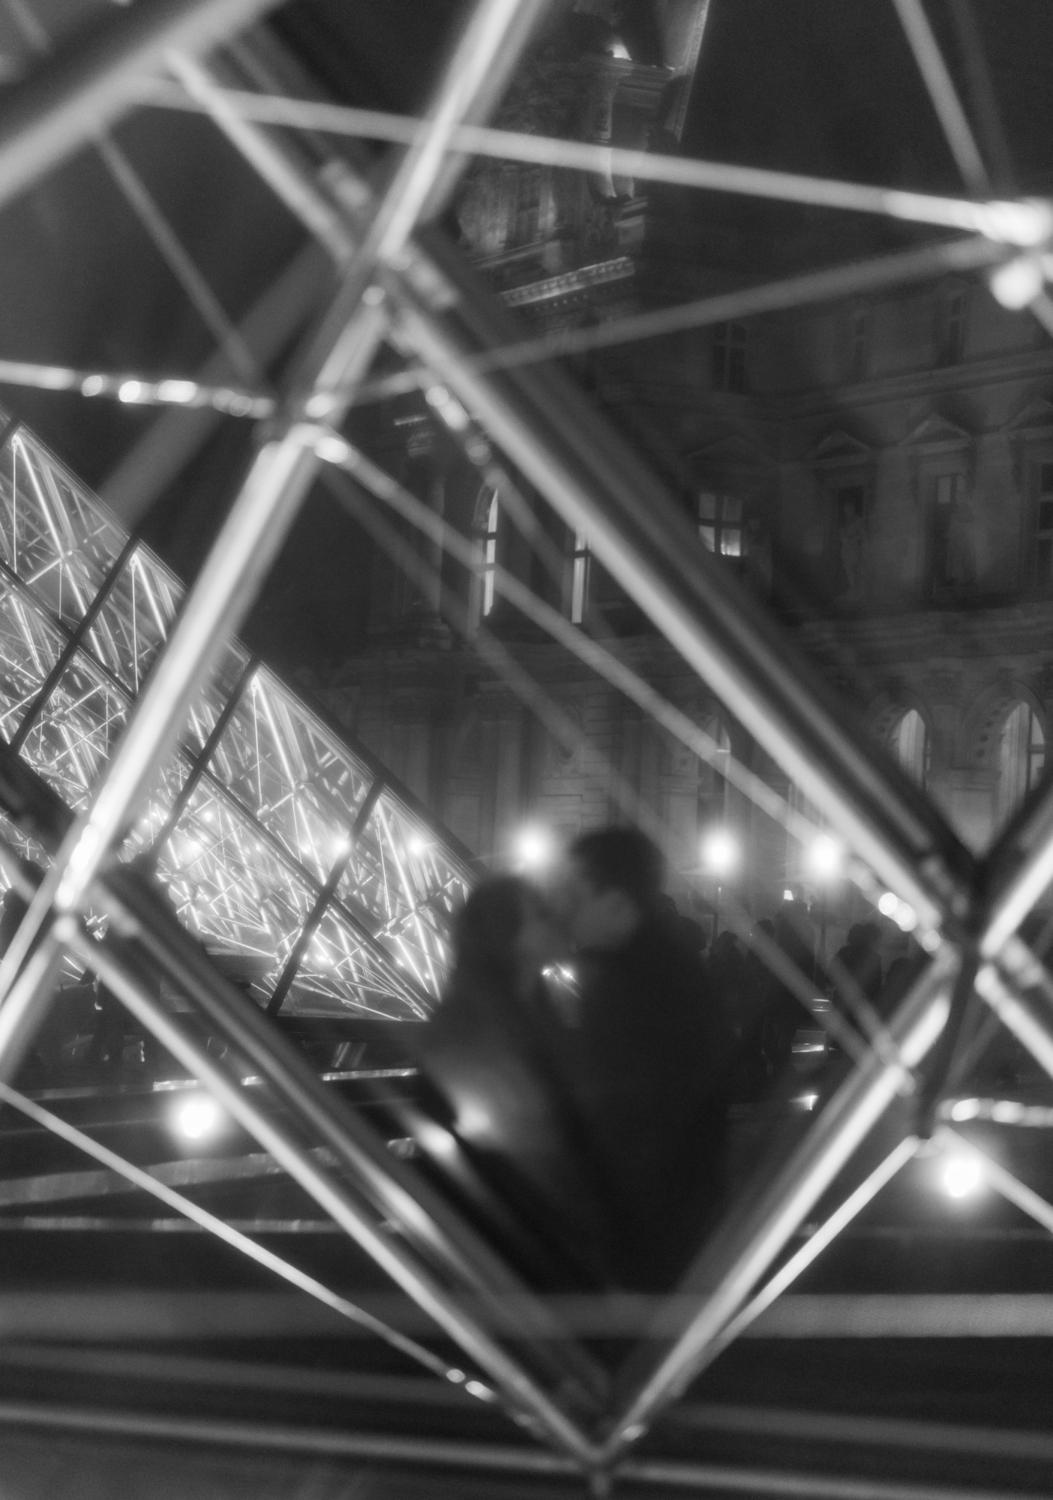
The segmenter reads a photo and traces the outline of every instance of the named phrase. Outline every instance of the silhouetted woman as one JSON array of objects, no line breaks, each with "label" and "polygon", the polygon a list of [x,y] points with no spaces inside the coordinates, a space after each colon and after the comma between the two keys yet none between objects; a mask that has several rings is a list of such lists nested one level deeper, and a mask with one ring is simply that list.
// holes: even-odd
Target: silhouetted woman
[{"label": "silhouetted woman", "polygon": [[528,1218],[529,1228],[566,1248],[567,1256],[596,1270],[600,1264],[591,1164],[582,1160],[584,1144],[563,1078],[564,1026],[541,973],[560,951],[560,937],[537,890],[518,877],[502,876],[485,882],[470,896],[455,927],[455,970],[435,1015],[422,1028],[421,1059],[425,1073],[448,1105],[454,1135],[507,1204]]}]

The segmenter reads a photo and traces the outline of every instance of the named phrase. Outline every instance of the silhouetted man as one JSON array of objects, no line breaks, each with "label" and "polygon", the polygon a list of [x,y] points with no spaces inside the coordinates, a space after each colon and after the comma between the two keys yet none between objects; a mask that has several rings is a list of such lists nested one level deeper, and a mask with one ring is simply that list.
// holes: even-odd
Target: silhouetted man
[{"label": "silhouetted man", "polygon": [[663,859],[656,847],[636,830],[609,829],[580,837],[570,849],[558,901],[567,932],[576,946],[581,1018],[569,1044],[571,1085],[609,1205],[616,1263],[627,1281],[636,1286],[666,1287],[690,1257],[719,1190],[724,1148],[724,1109],[718,1087],[724,1059],[717,1007],[710,1001],[703,963],[660,909]]}]

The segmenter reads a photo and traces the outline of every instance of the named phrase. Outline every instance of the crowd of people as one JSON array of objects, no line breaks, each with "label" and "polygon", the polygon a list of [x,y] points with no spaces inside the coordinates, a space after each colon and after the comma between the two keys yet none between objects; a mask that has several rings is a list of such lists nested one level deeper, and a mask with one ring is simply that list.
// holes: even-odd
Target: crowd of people
[{"label": "crowd of people", "polygon": [[[758,924],[761,942],[744,946],[730,931],[719,934],[708,953],[705,930],[663,893],[664,864],[658,849],[635,829],[605,829],[578,838],[544,889],[518,876],[498,876],[478,886],[458,919],[454,972],[442,1004],[424,1031],[421,1065],[447,1102],[454,1130],[478,1160],[500,1162],[506,1187],[510,1162],[529,1204],[560,1217],[567,1233],[617,1280],[639,1286],[667,1283],[682,1267],[724,1199],[729,1107],[733,1102],[762,1098],[789,1069],[795,1031],[811,1023],[798,996],[756,955],[768,938],[817,991],[820,984],[808,915],[798,902],[787,902],[775,919]],[[833,965],[871,1004],[878,999],[883,977],[875,926],[852,931]]]}]

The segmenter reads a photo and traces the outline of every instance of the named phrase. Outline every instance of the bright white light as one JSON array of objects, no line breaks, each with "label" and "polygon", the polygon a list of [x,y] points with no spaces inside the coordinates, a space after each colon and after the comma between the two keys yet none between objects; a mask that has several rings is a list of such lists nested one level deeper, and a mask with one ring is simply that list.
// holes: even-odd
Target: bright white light
[{"label": "bright white light", "polygon": [[818,834],[807,850],[806,858],[809,869],[813,876],[821,880],[833,879],[840,873],[844,856],[844,849],[836,839],[826,834]]},{"label": "bright white light", "polygon": [[950,1116],[953,1121],[960,1122],[975,1118],[980,1112],[980,1100],[973,1098],[957,1100],[950,1110]]},{"label": "bright white light", "polygon": [[907,903],[900,901],[892,917],[903,932],[910,933],[917,925],[917,916],[913,908]]},{"label": "bright white light", "polygon": [[710,871],[717,875],[727,874],[738,864],[740,851],[736,841],[729,831],[723,828],[716,828],[707,833],[702,840],[701,853],[703,862]]},{"label": "bright white light", "polygon": [[323,433],[315,440],[315,453],[322,461],[339,465],[347,461],[350,456],[350,448],[346,441],[336,433]]},{"label": "bright white light", "polygon": [[208,1096],[197,1095],[180,1102],[174,1112],[173,1119],[176,1129],[187,1138],[196,1140],[215,1133],[224,1120],[223,1112],[215,1101]]},{"label": "bright white light", "polygon": [[336,405],[336,397],[328,392],[319,392],[309,398],[305,405],[305,414],[308,418],[319,419],[327,417]]},{"label": "bright white light", "polygon": [[467,1140],[478,1140],[486,1137],[491,1133],[493,1121],[489,1112],[483,1105],[475,1101],[467,1100],[461,1106],[458,1112],[456,1126],[458,1134]]},{"label": "bright white light", "polygon": [[133,403],[142,399],[145,392],[145,386],[139,380],[125,380],[118,389],[118,399],[123,402]]},{"label": "bright white light", "polygon": [[419,835],[413,835],[408,841],[408,847],[409,851],[412,855],[419,856],[426,852],[429,846],[427,842]]},{"label": "bright white light", "polygon": [[468,1380],[464,1387],[465,1391],[478,1399],[488,1402],[492,1402],[497,1399],[495,1393],[488,1387],[481,1382],[474,1380]]},{"label": "bright white light", "polygon": [[941,1174],[944,1191],[951,1197],[957,1199],[972,1195],[981,1187],[983,1180],[983,1171],[981,1163],[974,1156],[952,1156],[946,1160]]},{"label": "bright white light", "polygon": [[470,419],[464,409],[443,385],[433,385],[426,391],[425,398],[446,424],[454,431],[464,431],[470,424]]},{"label": "bright white light", "polygon": [[549,830],[539,826],[530,826],[520,830],[515,840],[514,848],[516,860],[521,868],[535,870],[539,870],[551,864],[556,854],[556,842]]},{"label": "bright white light", "polygon": [[899,905],[899,899],[893,892],[885,892],[878,902],[878,909],[881,914],[887,917],[893,917],[896,912]]},{"label": "bright white light", "polygon": [[98,396],[105,390],[105,381],[103,377],[99,375],[90,375],[82,382],[81,389],[83,395],[90,397]]},{"label": "bright white light", "polygon": [[1039,295],[1043,287],[1043,273],[1040,261],[1034,256],[1021,256],[1000,266],[990,274],[989,283],[992,294],[999,303],[1008,310],[1022,310]]},{"label": "bright white light", "polygon": [[784,888],[782,898],[784,902],[791,902],[795,899],[794,894],[791,888]]},{"label": "bright white light", "polygon": [[162,401],[177,403],[191,403],[197,395],[199,387],[193,382],[188,380],[173,380],[162,381],[158,387],[158,396]]}]

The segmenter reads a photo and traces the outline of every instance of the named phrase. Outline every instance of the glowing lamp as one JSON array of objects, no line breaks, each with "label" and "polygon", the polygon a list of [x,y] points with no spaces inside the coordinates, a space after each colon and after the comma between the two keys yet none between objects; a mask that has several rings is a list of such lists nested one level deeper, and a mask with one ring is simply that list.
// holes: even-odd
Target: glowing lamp
[{"label": "glowing lamp", "polygon": [[1008,310],[1018,311],[1029,305],[1043,290],[1043,270],[1039,258],[1032,256],[1021,256],[1000,266],[991,273],[989,283],[992,294],[999,303]]},{"label": "glowing lamp", "polygon": [[538,826],[529,826],[520,830],[514,842],[514,849],[516,861],[519,867],[526,870],[541,870],[552,863],[556,852],[556,842],[549,830]]},{"label": "glowing lamp", "polygon": [[818,834],[806,851],[806,861],[810,872],[817,880],[828,880],[836,878],[841,872],[844,855],[843,847],[836,839],[826,834]]},{"label": "glowing lamp", "polygon": [[717,876],[727,875],[738,864],[740,853],[738,843],[729,831],[723,828],[717,828],[710,831],[703,839],[701,847],[702,860],[707,869]]},{"label": "glowing lamp", "polygon": [[960,1155],[952,1155],[945,1160],[941,1175],[942,1187],[950,1198],[961,1199],[970,1196],[979,1190],[983,1182],[983,1169],[978,1159],[972,1156]]},{"label": "glowing lamp", "polygon": [[208,1095],[195,1095],[180,1102],[173,1113],[173,1123],[177,1132],[188,1139],[199,1140],[215,1134],[223,1122],[225,1116],[219,1105]]}]

